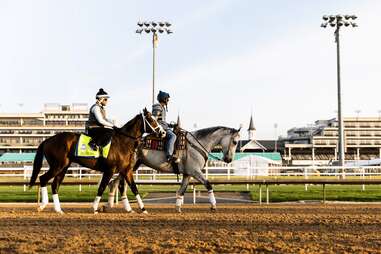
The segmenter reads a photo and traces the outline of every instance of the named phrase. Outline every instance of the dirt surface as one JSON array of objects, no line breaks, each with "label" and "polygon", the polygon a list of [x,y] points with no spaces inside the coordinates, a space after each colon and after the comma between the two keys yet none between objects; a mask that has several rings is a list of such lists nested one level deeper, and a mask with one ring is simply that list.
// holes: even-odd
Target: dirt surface
[{"label": "dirt surface", "polygon": [[53,212],[51,206],[41,213],[36,212],[36,205],[20,205],[0,204],[0,253],[169,253],[381,253],[381,205],[334,204],[326,205],[296,204],[259,206],[255,204],[245,205],[220,205],[216,213],[210,213],[208,205],[185,205],[182,214],[175,213],[173,205],[160,205],[154,204],[146,205],[149,215],[124,213],[120,206],[110,212],[95,215],[91,213],[90,204],[62,204],[65,215],[58,215]]}]

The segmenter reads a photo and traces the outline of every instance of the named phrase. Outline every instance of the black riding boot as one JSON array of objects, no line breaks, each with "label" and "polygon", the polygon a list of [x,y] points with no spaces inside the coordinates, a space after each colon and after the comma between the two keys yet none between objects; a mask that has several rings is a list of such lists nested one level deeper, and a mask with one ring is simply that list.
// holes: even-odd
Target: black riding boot
[{"label": "black riding boot", "polygon": [[95,151],[99,148],[98,147],[94,139],[91,139],[89,143],[89,147],[94,151]]}]

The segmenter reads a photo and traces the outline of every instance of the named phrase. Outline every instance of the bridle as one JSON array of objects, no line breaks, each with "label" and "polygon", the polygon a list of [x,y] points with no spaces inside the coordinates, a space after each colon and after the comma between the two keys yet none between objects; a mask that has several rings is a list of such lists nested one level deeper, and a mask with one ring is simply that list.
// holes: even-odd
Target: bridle
[{"label": "bridle", "polygon": [[147,131],[147,124],[151,130],[156,134],[161,133],[159,132],[164,130],[163,129],[161,125],[155,120],[157,119],[152,118],[152,119],[156,124],[158,126],[154,127],[149,123],[149,122],[144,115],[144,113],[141,113],[141,114],[143,121],[144,131],[142,137],[145,133],[149,133]]},{"label": "bridle", "polygon": [[129,135],[120,131],[118,133],[126,137],[136,140],[138,140],[144,137],[147,132],[147,125],[153,132],[157,134],[162,130],[163,130],[162,128],[154,118],[153,120],[157,125],[157,127],[153,127],[149,122],[144,115],[144,113],[139,114],[141,115],[143,124],[143,131],[141,135],[137,136],[135,136]]}]

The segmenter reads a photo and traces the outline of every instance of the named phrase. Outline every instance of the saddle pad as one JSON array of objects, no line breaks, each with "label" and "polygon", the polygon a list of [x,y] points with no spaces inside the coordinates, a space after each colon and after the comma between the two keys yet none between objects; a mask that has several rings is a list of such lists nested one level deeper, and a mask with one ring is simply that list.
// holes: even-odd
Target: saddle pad
[{"label": "saddle pad", "polygon": [[[149,135],[144,139],[143,144],[144,149],[162,151],[164,151],[166,143],[166,141],[153,135]],[[175,144],[175,150],[177,151],[181,150],[185,150],[186,148],[187,141],[186,140],[185,133],[180,132],[182,133],[177,133],[177,138]]]},{"label": "saddle pad", "polygon": [[99,148],[95,151],[90,148],[89,143],[91,139],[92,138],[84,134],[81,134],[79,140],[77,144],[76,151],[75,155],[78,157],[97,158],[103,156],[101,157],[107,158],[108,155],[110,150],[111,144],[111,140],[103,149],[103,153],[104,154],[100,155]]}]

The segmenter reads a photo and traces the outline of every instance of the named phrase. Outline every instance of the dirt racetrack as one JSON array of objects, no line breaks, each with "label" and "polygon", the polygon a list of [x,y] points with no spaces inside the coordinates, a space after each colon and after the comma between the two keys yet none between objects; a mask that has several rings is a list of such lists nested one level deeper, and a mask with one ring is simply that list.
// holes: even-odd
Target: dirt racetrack
[{"label": "dirt racetrack", "polygon": [[259,206],[254,204],[246,205],[220,205],[216,213],[211,213],[206,205],[184,205],[183,214],[175,214],[173,205],[146,205],[149,215],[138,214],[127,214],[119,207],[109,212],[95,215],[91,213],[90,204],[62,204],[65,215],[58,215],[53,212],[51,206],[41,213],[36,212],[35,205],[18,205],[0,204],[0,253],[196,253],[381,253],[381,204],[353,205],[334,204],[324,205],[296,204]]}]

